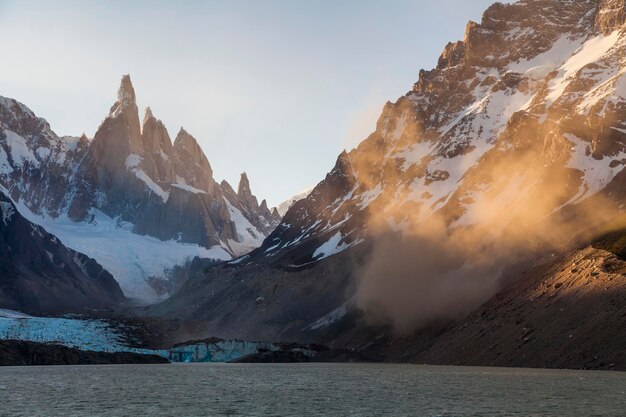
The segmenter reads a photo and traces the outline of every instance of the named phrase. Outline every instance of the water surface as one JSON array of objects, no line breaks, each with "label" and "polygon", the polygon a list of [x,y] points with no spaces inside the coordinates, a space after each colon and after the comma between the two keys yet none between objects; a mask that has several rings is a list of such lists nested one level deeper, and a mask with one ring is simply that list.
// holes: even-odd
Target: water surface
[{"label": "water surface", "polygon": [[370,364],[175,364],[171,365],[136,365],[13,367],[0,368],[0,416],[213,416],[217,415],[286,416],[569,416],[626,416],[626,373],[604,372]]}]

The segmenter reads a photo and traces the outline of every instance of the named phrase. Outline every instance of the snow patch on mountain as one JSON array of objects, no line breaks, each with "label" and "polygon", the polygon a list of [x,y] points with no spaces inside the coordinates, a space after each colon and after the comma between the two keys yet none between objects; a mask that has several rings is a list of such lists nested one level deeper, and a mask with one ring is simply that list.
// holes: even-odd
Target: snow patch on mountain
[{"label": "snow patch on mountain", "polygon": [[435,148],[435,144],[428,142],[419,142],[408,147],[403,149],[399,152],[393,156],[397,159],[401,159],[404,161],[402,167],[405,171],[408,168],[413,165],[420,164],[423,158],[430,154]]},{"label": "snow patch on mountain", "polygon": [[196,188],[185,183],[173,183],[172,186],[192,193],[197,194],[206,194],[206,192],[202,190]]},{"label": "snow patch on mountain", "polygon": [[134,168],[138,166],[142,160],[142,156],[135,154],[129,154],[127,158],[126,159],[125,164],[128,169],[130,169]]},{"label": "snow patch on mountain", "polygon": [[590,156],[590,148],[591,144],[572,134],[566,134],[565,137],[573,145],[569,162],[566,166],[577,170],[583,172],[583,181],[578,193],[569,203],[579,201],[600,191],[623,169],[623,165],[611,166],[612,161],[626,159],[626,152],[623,151],[616,155],[609,157],[604,157],[600,159],[596,159]]},{"label": "snow patch on mountain", "polygon": [[554,70],[558,68],[582,45],[584,38],[574,37],[571,33],[567,33],[560,36],[553,44],[550,49],[530,59],[523,59],[509,65],[508,70],[512,72],[525,73],[532,69],[543,68],[543,72],[547,75],[551,71],[545,72],[546,69]]},{"label": "snow patch on mountain", "polygon": [[353,242],[349,243],[343,241],[343,237],[340,231],[338,231],[324,243],[316,249],[313,253],[312,257],[317,261],[339,253],[345,250],[362,242],[362,240],[357,240]]},{"label": "snow patch on mountain", "polygon": [[340,320],[347,315],[348,311],[354,307],[355,303],[355,298],[353,297],[346,302],[322,317],[303,329],[301,330],[315,330],[327,327],[335,323]]},{"label": "snow patch on mountain", "polygon": [[29,162],[38,167],[39,163],[35,155],[31,151],[26,143],[25,139],[20,136],[14,132],[7,129],[4,130],[6,137],[5,141],[7,145],[10,149],[14,164],[21,167],[25,162]]},{"label": "snow patch on mountain", "polygon": [[546,102],[548,106],[562,96],[568,86],[580,69],[592,62],[596,61],[602,57],[613,48],[621,36],[619,31],[615,31],[608,36],[600,35],[592,38],[583,44],[581,48],[560,67],[557,77],[550,81],[549,86],[549,93],[546,98]]},{"label": "snow patch on mountain", "polygon": [[298,201],[304,199],[310,194],[314,187],[310,187],[293,196],[279,204],[276,208],[278,212],[283,217],[290,207]]},{"label": "snow patch on mountain", "polygon": [[0,209],[2,216],[2,220],[5,225],[9,224],[8,223],[11,219],[15,212],[15,210],[10,202],[0,202]]},{"label": "snow patch on mountain", "polygon": [[231,239],[228,240],[228,245],[236,256],[244,254],[260,246],[262,243],[265,237],[256,227],[249,222],[240,210],[233,206],[227,198],[223,198],[228,208],[232,221],[235,223],[238,234],[238,241]]},{"label": "snow patch on mountain", "polygon": [[152,180],[143,170],[137,169],[132,169],[136,177],[146,184],[149,190],[158,196],[162,199],[163,203],[167,202],[169,196],[169,192],[164,191],[161,187]]}]

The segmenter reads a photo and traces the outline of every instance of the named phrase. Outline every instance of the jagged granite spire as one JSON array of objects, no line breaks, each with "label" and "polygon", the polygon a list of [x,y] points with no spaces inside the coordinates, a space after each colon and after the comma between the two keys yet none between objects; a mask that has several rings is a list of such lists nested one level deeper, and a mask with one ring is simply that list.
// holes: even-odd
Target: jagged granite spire
[{"label": "jagged granite spire", "polygon": [[182,127],[181,128],[176,137],[174,143],[174,147],[182,161],[190,161],[196,164],[208,178],[212,178],[213,172],[208,160],[202,149],[195,138]]},{"label": "jagged granite spire", "polygon": [[123,171],[125,171],[127,157],[132,154],[140,155],[143,151],[140,125],[134,90],[129,75],[124,75],[121,80],[117,95],[117,100],[112,106],[109,114],[102,123],[95,134],[89,153],[93,164],[100,169],[90,174],[97,183],[108,184],[109,190],[118,195],[119,199],[115,204],[124,205],[125,186],[126,182],[123,177]]},{"label": "jagged granite spire", "polygon": [[122,112],[126,109],[134,110],[137,112],[135,92],[131,82],[130,75],[127,74],[122,77],[118,91],[117,95],[118,99],[110,109],[109,116],[116,117]]},{"label": "jagged granite spire", "polygon": [[154,118],[151,108],[148,106],[145,110],[144,117],[142,123],[142,125],[145,125],[146,122],[151,119]]},{"label": "jagged granite spire", "polygon": [[248,196],[251,195],[249,180],[247,176],[247,173],[245,171],[240,174],[240,181],[238,185],[238,188],[237,193],[240,197],[244,196]]},{"label": "jagged granite spire", "polygon": [[172,152],[173,146],[167,130],[161,120],[157,119],[153,114],[151,108],[147,107],[145,111],[142,127],[142,139],[144,151],[150,153],[158,153],[163,152],[163,157],[169,157]]},{"label": "jagged granite spire", "polygon": [[246,173],[247,172],[243,172],[240,177],[240,181],[238,187],[237,194],[240,199],[251,209],[256,209],[259,207],[257,198],[252,194],[248,177]]}]

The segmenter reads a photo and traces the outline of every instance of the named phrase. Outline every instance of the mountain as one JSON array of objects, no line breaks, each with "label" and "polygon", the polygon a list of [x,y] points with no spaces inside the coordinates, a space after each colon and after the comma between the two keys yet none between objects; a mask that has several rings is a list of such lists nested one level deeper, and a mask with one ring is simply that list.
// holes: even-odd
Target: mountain
[{"label": "mountain", "polygon": [[290,207],[298,201],[304,199],[309,195],[313,188],[307,188],[307,189],[293,196],[279,204],[276,208],[278,213],[282,216],[284,216]]},{"label": "mountain", "polygon": [[[169,270],[196,256],[221,260],[243,254],[258,246],[280,221],[280,214],[269,210],[264,200],[260,205],[252,194],[247,176],[243,174],[237,193],[227,182],[216,183],[208,160],[195,138],[182,127],[172,142],[164,124],[154,116],[148,107],[140,123],[134,90],[129,76],[123,76],[116,100],[93,138],[57,137],[45,120],[36,116],[30,109],[13,99],[0,98],[0,184],[6,188],[18,207],[30,220],[51,229],[70,246],[95,258],[113,273],[128,296],[151,299],[165,295],[174,287],[169,278]],[[92,239],[103,232],[110,234],[103,247],[94,247]]]},{"label": "mountain", "polygon": [[114,306],[125,300],[121,289],[110,273],[94,260],[64,246],[60,240],[48,233],[41,227],[30,222],[20,215],[10,198],[0,191],[0,307],[31,312],[58,312],[77,311],[87,308],[105,307]]},{"label": "mountain", "polygon": [[[446,44],[435,68],[419,71],[419,79],[403,97],[385,104],[374,132],[354,149],[340,154],[334,168],[306,197],[292,205],[280,223],[259,248],[234,261],[214,266],[196,266],[178,294],[149,310],[153,315],[203,320],[213,336],[277,340],[281,338],[302,341],[360,340],[358,334],[374,334],[362,329],[381,323],[405,334],[433,322],[461,319],[517,279],[528,279],[524,272],[537,262],[556,262],[552,254],[574,250],[623,213],[626,152],[626,7],[623,0],[524,0],[511,4],[495,3],[484,12],[481,23],[468,22],[463,40]],[[585,336],[574,334],[572,344]],[[615,280],[606,285],[621,285]]]}]

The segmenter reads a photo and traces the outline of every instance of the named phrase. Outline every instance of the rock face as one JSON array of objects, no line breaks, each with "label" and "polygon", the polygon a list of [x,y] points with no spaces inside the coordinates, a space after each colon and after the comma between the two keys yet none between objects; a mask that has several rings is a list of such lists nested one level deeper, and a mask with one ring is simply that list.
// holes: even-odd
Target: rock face
[{"label": "rock face", "polygon": [[[154,117],[149,107],[140,123],[134,90],[129,76],[123,76],[117,98],[93,139],[56,136],[45,120],[38,117],[24,105],[12,99],[0,98],[0,184],[6,188],[14,201],[22,201],[31,212],[42,217],[67,218],[75,222],[90,223],[101,213],[132,228],[134,233],[213,249],[220,257],[241,255],[257,247],[281,220],[280,215],[268,209],[264,201],[260,205],[252,194],[247,177],[244,173],[237,194],[225,181],[220,185],[213,178],[213,172],[206,156],[193,136],[181,128],[173,143],[163,123]],[[168,278],[147,276],[143,280]],[[140,246],[129,250],[143,250]]]},{"label": "rock face", "polygon": [[[295,203],[260,248],[229,264],[196,272],[175,297],[154,308],[153,314],[205,319],[213,336],[251,338],[280,336],[299,341],[316,340],[309,330],[327,327],[354,312],[357,267],[367,261],[374,227],[383,224],[388,229],[408,233],[439,221],[448,234],[460,229],[479,229],[491,226],[494,220],[484,215],[487,201],[500,217],[520,218],[529,207],[534,220],[575,212],[593,200],[619,214],[626,195],[624,189],[626,154],[626,40],[624,1],[586,0],[581,1],[525,0],[510,4],[496,3],[486,10],[480,23],[468,22],[463,40],[446,45],[434,69],[421,71],[412,89],[393,103],[386,103],[374,132],[355,149],[340,154],[334,168],[305,198]],[[490,229],[494,236],[504,236],[506,227]]]},{"label": "rock face", "polygon": [[78,311],[87,308],[114,306],[125,300],[121,290],[115,279],[94,260],[82,254],[67,248],[54,236],[48,233],[42,228],[24,219],[9,198],[0,191],[0,307],[31,312],[53,312]]}]

